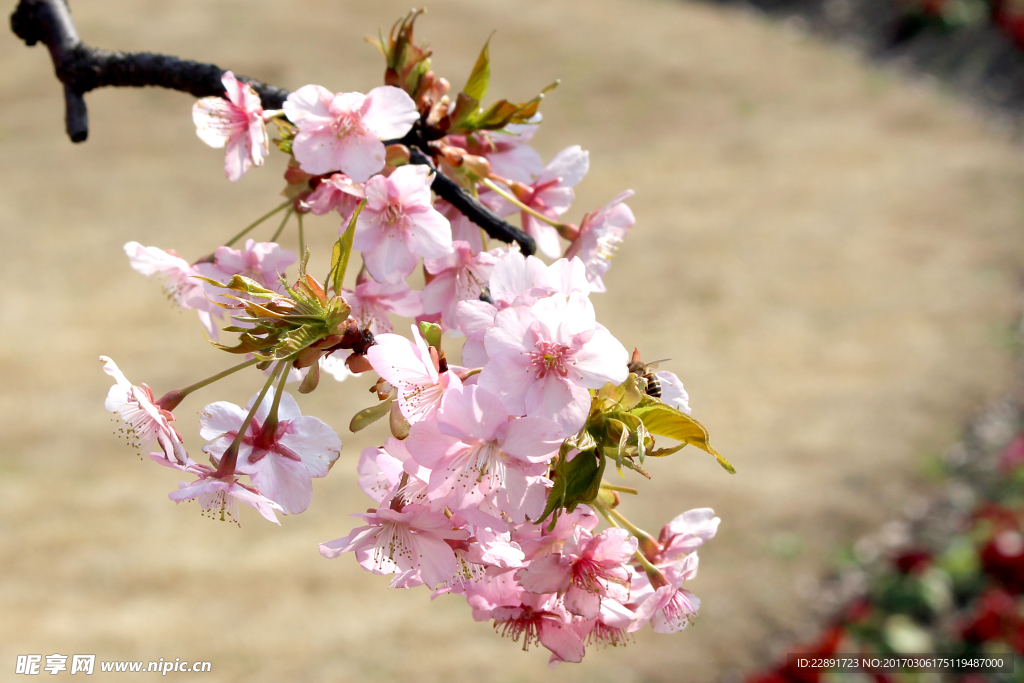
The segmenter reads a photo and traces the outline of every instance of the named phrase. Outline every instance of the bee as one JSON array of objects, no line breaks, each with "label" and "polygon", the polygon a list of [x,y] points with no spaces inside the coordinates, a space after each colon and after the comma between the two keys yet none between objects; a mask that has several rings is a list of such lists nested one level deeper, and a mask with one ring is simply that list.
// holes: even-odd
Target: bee
[{"label": "bee", "polygon": [[641,359],[639,351],[635,347],[631,360],[627,366],[629,371],[637,376],[644,384],[644,389],[646,394],[655,398],[661,398],[662,388],[660,379],[652,372],[657,369],[658,364],[671,359],[663,359],[645,364]]}]

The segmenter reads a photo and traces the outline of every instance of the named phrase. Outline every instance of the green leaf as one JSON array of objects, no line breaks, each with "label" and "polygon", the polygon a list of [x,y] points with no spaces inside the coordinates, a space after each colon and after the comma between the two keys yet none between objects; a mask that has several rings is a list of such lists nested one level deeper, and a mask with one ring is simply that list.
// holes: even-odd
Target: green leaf
[{"label": "green leaf", "polygon": [[392,398],[388,397],[383,401],[378,404],[362,410],[356,413],[350,422],[349,429],[353,432],[357,432],[372,424],[388,414],[391,408]]},{"label": "green leaf", "polygon": [[542,515],[535,523],[540,523],[550,515],[554,515],[548,529],[553,529],[561,509],[571,512],[580,504],[590,503],[597,497],[605,465],[605,458],[597,456],[593,450],[578,453],[571,461],[567,461],[565,452],[560,454],[553,478],[554,484],[548,495],[547,503]]},{"label": "green leaf", "polygon": [[477,101],[482,101],[487,92],[490,78],[489,47],[490,36],[482,49],[480,54],[474,66],[463,92]]},{"label": "green leaf", "polygon": [[366,204],[365,198],[357,207],[352,216],[346,229],[335,244],[332,253],[331,269],[325,282],[331,284],[335,296],[341,296],[344,278],[352,250],[356,220]]},{"label": "green leaf", "polygon": [[235,274],[228,283],[222,283],[218,281],[207,277],[195,275],[191,277],[208,283],[220,288],[243,292],[253,296],[264,298],[272,298],[279,295],[277,292],[267,289],[253,280],[244,276]]},{"label": "green leaf", "polygon": [[456,104],[455,108],[449,116],[451,122],[451,126],[450,130],[454,132],[471,132],[475,129],[471,126],[464,129],[463,124],[468,121],[477,113],[480,104],[479,101],[460,91],[456,98]]},{"label": "green leaf", "polygon": [[646,428],[650,433],[675,439],[686,444],[695,446],[714,456],[722,467],[731,473],[735,473],[735,468],[720,454],[710,445],[707,430],[698,422],[684,413],[670,406],[660,403],[638,407],[628,412],[642,420]]}]

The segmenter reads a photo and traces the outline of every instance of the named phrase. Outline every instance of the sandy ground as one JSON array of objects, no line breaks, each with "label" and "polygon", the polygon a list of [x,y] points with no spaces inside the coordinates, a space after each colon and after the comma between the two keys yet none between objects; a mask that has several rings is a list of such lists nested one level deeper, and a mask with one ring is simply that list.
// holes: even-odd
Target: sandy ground
[{"label": "sandy ground", "polygon": [[[221,176],[221,157],[194,138],[188,96],[162,91],[105,90],[88,95],[92,125],[89,142],[75,147],[63,137],[62,104],[46,53],[0,33],[0,218],[6,291],[0,303],[0,632],[0,679],[13,678],[16,654],[96,654],[100,660],[210,660],[209,681],[618,681],[708,681],[757,661],[806,627],[809,615],[798,591],[854,536],[893,514],[919,489],[921,465],[955,440],[963,419],[1009,385],[1024,211],[1024,157],[946,95],[864,67],[853,57],[737,12],[684,3],[632,0],[434,3],[420,31],[436,48],[436,69],[459,85],[494,27],[492,94],[526,99],[556,77],[564,83],[543,105],[547,122],[535,141],[546,157],[575,142],[592,151],[592,172],[579,189],[576,217],[632,186],[638,224],[608,277],[610,293],[596,298],[600,318],[617,336],[684,377],[696,415],[740,471],[732,478],[697,450],[652,465],[655,478],[624,511],[651,529],[689,507],[713,506],[724,519],[719,537],[702,552],[702,573],[692,586],[705,602],[699,622],[676,637],[644,632],[625,650],[590,651],[584,664],[548,672],[544,650],[525,654],[471,618],[464,602],[417,591],[392,591],[349,559],[323,560],[316,543],[346,534],[367,502],[354,484],[357,453],[380,435],[343,432],[353,411],[367,404],[366,380],[324,386],[303,405],[342,431],[346,449],[329,478],[317,481],[312,509],[277,528],[248,513],[241,529],[204,519],[194,503],[176,507],[165,498],[179,478],[133,455],[117,439],[101,403],[109,385],[96,357],[111,354],[130,377],[164,391],[217,371],[227,360],[206,346],[195,319],[168,306],[157,285],[130,271],[120,247],[132,239],[199,257],[277,201],[280,159],[232,186]],[[382,59],[361,38],[406,10],[397,2],[84,0],[72,3],[81,35],[98,46],[161,51],[208,61],[291,88],[313,81],[339,91],[379,85]],[[252,376],[205,392],[178,410],[188,445],[197,451],[196,414],[208,400],[245,401],[256,387]],[[313,223],[314,245],[327,246],[336,225]]]}]

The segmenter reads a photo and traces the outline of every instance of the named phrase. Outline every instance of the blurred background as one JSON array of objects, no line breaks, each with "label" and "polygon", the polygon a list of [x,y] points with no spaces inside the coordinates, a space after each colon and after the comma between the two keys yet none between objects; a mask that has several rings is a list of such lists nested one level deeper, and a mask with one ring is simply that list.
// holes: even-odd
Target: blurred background
[{"label": "blurred background", "polygon": [[[337,429],[346,445],[329,478],[317,480],[311,509],[274,527],[244,509],[241,529],[202,518],[197,505],[168,502],[179,476],[142,460],[112,434],[116,426],[102,404],[110,383],[96,357],[109,354],[133,382],[147,382],[158,395],[220,370],[228,359],[210,349],[194,316],[174,309],[157,285],[130,270],[121,246],[131,239],[197,258],[279,202],[281,154],[234,186],[223,178],[221,154],[195,138],[189,95],[158,90],[104,89],[88,94],[91,128],[88,142],[72,146],[63,133],[63,100],[47,53],[0,32],[0,230],[7,289],[0,304],[0,666],[10,674],[17,654],[96,654],[98,660],[210,660],[209,681],[636,681],[731,681],[816,632],[818,617],[807,601],[817,580],[853,540],[930,495],[927,467],[957,442],[966,421],[1010,389],[1015,377],[1024,209],[1024,156],[988,118],[937,85],[872,66],[856,54],[737,8],[664,0],[436,1],[417,25],[417,37],[434,47],[434,70],[460,87],[491,30],[492,96],[524,101],[557,77],[563,82],[542,104],[545,121],[533,142],[546,159],[572,143],[591,151],[591,172],[579,187],[571,221],[631,187],[637,223],[606,277],[609,293],[593,297],[601,320],[619,339],[683,378],[694,412],[739,472],[731,477],[695,448],[651,464],[653,479],[623,505],[627,516],[653,530],[687,508],[712,506],[723,520],[718,536],[701,550],[701,574],[690,587],[704,602],[697,622],[682,634],[662,636],[645,629],[626,649],[591,650],[582,664],[547,672],[547,650],[525,652],[472,619],[463,599],[387,589],[387,580],[363,572],[350,557],[325,561],[316,544],[347,534],[369,502],[355,484],[358,453],[383,438],[378,430],[348,434],[350,415],[370,402],[367,379],[323,383],[301,406]],[[393,1],[72,0],[73,16],[83,40],[99,47],[167,53],[219,65],[290,89],[314,82],[335,91],[367,90],[381,83],[384,58],[362,39],[403,15],[409,6]],[[199,393],[176,410],[187,447],[198,451],[197,412],[215,399],[244,403],[257,387],[250,375]],[[338,226],[326,218],[306,224],[319,273]]]}]

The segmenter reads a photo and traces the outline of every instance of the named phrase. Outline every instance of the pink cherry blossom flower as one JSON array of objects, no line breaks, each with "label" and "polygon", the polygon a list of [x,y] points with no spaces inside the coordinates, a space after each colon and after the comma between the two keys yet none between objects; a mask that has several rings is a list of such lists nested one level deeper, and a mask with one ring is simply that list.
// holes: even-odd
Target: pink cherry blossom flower
[{"label": "pink cherry blossom flower", "polygon": [[494,318],[498,311],[513,305],[530,305],[555,293],[570,294],[574,292],[589,293],[590,289],[582,262],[577,259],[570,260],[560,259],[549,266],[534,256],[524,257],[518,250],[508,250],[498,256],[488,283],[490,302],[469,300],[457,302],[455,310],[456,318],[460,331],[467,336],[463,349],[463,362],[469,367],[483,367],[488,359],[484,338],[487,330],[494,326]]},{"label": "pink cherry blossom flower", "polygon": [[292,152],[303,170],[316,176],[339,170],[356,182],[364,182],[384,167],[386,152],[382,140],[401,138],[408,132],[419,116],[415,103],[403,90],[392,86],[381,86],[364,95],[357,92],[335,94],[318,85],[307,85],[290,94],[284,104],[284,111],[290,121],[296,125],[299,131],[293,142]]},{"label": "pink cherry blossom flower", "polygon": [[365,196],[362,186],[341,173],[336,173],[320,181],[316,188],[306,199],[301,202],[302,207],[315,215],[323,215],[335,209],[344,218],[348,218]]},{"label": "pink cherry blossom flower", "polygon": [[556,452],[560,442],[558,425],[543,418],[527,418],[509,421],[508,414],[498,398],[478,386],[451,388],[443,397],[440,410],[433,420],[417,422],[411,426],[407,447],[414,460],[431,471],[427,497],[456,512],[477,506],[492,493],[497,494],[497,506],[517,524],[526,520],[527,508],[536,515],[542,510],[547,489],[539,478],[546,472],[546,464]]},{"label": "pink cherry blossom flower", "polygon": [[603,277],[610,266],[611,259],[635,222],[635,218],[629,207],[621,202],[634,194],[632,190],[627,190],[619,195],[603,208],[586,215],[581,223],[579,234],[566,251],[566,258],[578,257],[584,262],[588,278],[595,292],[606,292]]},{"label": "pink cherry blossom flower", "polygon": [[539,128],[540,115],[538,113],[536,123],[510,124],[501,131],[478,131],[468,140],[462,136],[449,136],[445,139],[453,146],[460,147],[472,154],[485,157],[491,165],[493,172],[504,178],[520,182],[528,183],[542,171],[544,166],[540,154],[528,143]]},{"label": "pink cherry blossom flower", "polygon": [[[202,261],[192,266],[192,273],[223,283],[228,282],[235,275],[242,275],[271,290],[279,291],[283,289],[281,280],[287,267],[297,261],[295,253],[273,242],[256,242],[249,238],[241,250],[222,245],[215,250],[212,261]],[[205,298],[202,306],[207,313],[204,324],[208,322],[207,333],[216,340],[220,334],[217,325],[224,319],[225,310],[216,304],[233,304],[237,302],[226,297],[224,290],[212,284],[193,278],[203,289]],[[240,326],[247,325],[235,322]],[[239,295],[237,291],[231,294]]]},{"label": "pink cherry blossom flower", "polygon": [[647,557],[655,566],[662,567],[678,564],[707,541],[714,537],[720,523],[720,518],[714,516],[713,510],[709,508],[699,508],[687,511],[679,515],[661,529],[658,541],[659,551]]},{"label": "pink cherry blossom flower", "polygon": [[523,650],[528,650],[530,645],[539,643],[551,651],[558,661],[577,663],[582,661],[585,654],[585,644],[571,627],[569,618],[556,611],[538,609],[525,605],[518,607],[498,607],[493,610],[492,615],[495,621],[495,629],[516,642],[523,638]]},{"label": "pink cherry blossom flower", "polygon": [[[273,400],[272,390],[258,408],[239,446],[235,472],[248,475],[261,494],[278,503],[285,514],[298,514],[307,509],[312,497],[311,478],[325,477],[340,453],[341,441],[335,431],[316,417],[302,416],[294,399],[287,393],[282,394],[278,410],[278,423],[271,433],[264,428]],[[202,449],[217,462],[234,439],[256,397],[254,396],[244,409],[228,402],[216,402],[205,407],[200,415],[200,435],[210,443]]]},{"label": "pink cherry blossom flower", "polygon": [[490,359],[479,376],[479,385],[500,397],[510,414],[547,417],[561,424],[565,434],[576,433],[586,421],[591,401],[589,389],[599,389],[609,382],[617,386],[627,379],[629,353],[606,329],[596,323],[593,305],[583,293],[575,292],[567,297],[553,296],[539,301],[531,307],[515,306],[496,313],[494,326],[485,334],[485,346]]},{"label": "pink cherry blossom flower", "polygon": [[[559,152],[544,169],[535,176],[530,183],[514,185],[513,189],[517,199],[530,208],[556,222],[569,208],[574,198],[573,187],[579,183],[587,173],[589,166],[588,153],[575,144]],[[562,252],[560,238],[556,229],[527,212],[521,211],[523,230],[536,239],[538,249],[550,258],[558,258]],[[505,214],[516,210],[514,206],[502,199],[494,202],[499,213]]]},{"label": "pink cherry blossom flower", "polygon": [[672,633],[685,629],[696,616],[700,605],[700,599],[681,586],[684,582],[696,576],[698,561],[696,553],[691,553],[679,564],[665,568],[661,574],[656,574],[653,580],[643,572],[636,572],[632,586],[633,592],[632,599],[638,602],[635,608],[636,619],[628,628],[628,632],[635,632],[648,623],[652,625],[654,631],[658,633]]},{"label": "pink cherry blossom flower", "polygon": [[451,227],[453,243],[458,240],[468,243],[474,255],[484,250],[482,228],[473,223],[450,204],[440,199],[435,199],[433,207],[448,219]]},{"label": "pink cherry blossom flower", "polygon": [[458,568],[454,552],[446,540],[464,540],[470,535],[467,531],[453,528],[451,521],[440,512],[432,512],[423,505],[406,505],[400,512],[386,507],[354,516],[363,518],[368,524],[353,530],[348,536],[320,544],[320,553],[331,560],[346,552],[355,552],[360,565],[376,574],[397,574],[391,585],[407,586],[422,583],[431,588],[451,580]]},{"label": "pink cherry blossom flower", "polygon": [[417,328],[413,325],[412,330],[415,342],[394,334],[384,334],[376,336],[374,345],[367,351],[367,358],[375,371],[398,390],[397,402],[403,415],[410,423],[432,418],[439,407],[445,391],[462,385],[456,374],[449,371],[439,372],[438,358],[435,351],[425,343]]},{"label": "pink cherry blossom flower", "polygon": [[109,412],[117,413],[125,425],[123,432],[131,445],[140,451],[148,449],[153,442],[157,442],[166,460],[183,464],[189,462],[181,437],[170,422],[176,420],[172,412],[159,407],[150,388],[146,385],[136,386],[131,384],[110,357],[100,356],[104,371],[115,379],[115,385],[109,390],[104,406]]},{"label": "pink cherry blossom flower", "polygon": [[512,538],[524,551],[528,560],[532,561],[551,553],[560,553],[566,542],[574,536],[577,528],[592,532],[599,523],[597,515],[588,506],[580,505],[572,512],[559,515],[554,528],[549,531],[546,524],[535,524],[530,522],[516,526],[512,532]]},{"label": "pink cherry blossom flower", "polygon": [[199,273],[194,267],[171,250],[165,251],[155,247],[146,247],[134,241],[125,244],[124,249],[129,259],[130,266],[137,272],[148,277],[156,275],[163,283],[164,290],[171,299],[182,308],[196,310],[204,327],[211,336],[216,337],[218,330],[213,320],[214,315],[221,315],[220,311],[206,296],[202,282],[193,277]]},{"label": "pink cherry blossom flower", "polygon": [[231,71],[225,71],[221,80],[226,92],[224,97],[209,97],[201,99],[193,106],[193,120],[197,128],[197,136],[212,148],[226,148],[225,173],[229,180],[236,182],[254,165],[259,166],[263,164],[263,159],[268,153],[268,137],[263,118],[263,110],[259,95],[248,85],[236,79]]},{"label": "pink cherry blossom flower", "polygon": [[[404,442],[392,437],[387,439],[382,447],[367,447],[362,453],[357,469],[360,476],[358,482],[361,489],[380,505],[388,505],[401,488],[401,498],[403,503],[429,505],[426,493],[430,472],[413,461]],[[401,484],[403,475],[406,475],[405,484]]]},{"label": "pink cherry blossom flower", "polygon": [[674,373],[667,371],[659,371],[654,374],[659,380],[661,384],[661,401],[667,405],[674,407],[687,415],[691,414],[691,410],[688,404],[688,394],[685,390],[681,381]]},{"label": "pink cherry blossom flower", "polygon": [[477,300],[489,281],[492,270],[497,262],[496,256],[488,252],[481,252],[474,255],[468,242],[457,241],[453,243],[454,250],[450,255],[437,259],[429,259],[424,261],[425,270],[433,276],[423,289],[423,313],[430,315],[440,313],[442,324],[445,328],[457,328],[456,306],[459,302]]},{"label": "pink cherry blossom flower", "polygon": [[365,186],[367,202],[356,221],[353,248],[362,252],[365,265],[372,278],[381,282],[398,282],[405,279],[415,268],[419,257],[436,260],[452,253],[452,236],[449,221],[432,206],[430,188],[433,177],[428,168],[421,165],[406,165],[398,168],[387,177],[375,176]]},{"label": "pink cherry blossom flower", "polygon": [[198,479],[190,483],[180,481],[178,490],[169,494],[169,498],[179,503],[186,500],[198,499],[201,507],[205,514],[212,518],[218,518],[222,521],[230,520],[240,524],[238,508],[239,501],[252,507],[268,520],[280,525],[274,512],[285,512],[279,504],[260,494],[252,488],[241,483],[235,474],[220,478],[204,471],[200,475]]},{"label": "pink cherry blossom flower", "polygon": [[452,592],[464,594],[476,621],[494,620],[495,630],[517,642],[522,638],[524,650],[539,643],[555,654],[559,660],[569,662],[581,662],[585,652],[585,646],[580,638],[571,627],[571,618],[555,595],[536,595],[526,592],[514,580],[512,572],[494,574],[484,574],[475,581],[453,588]]},{"label": "pink cherry blossom flower", "polygon": [[627,564],[637,550],[637,540],[624,529],[609,528],[594,536],[587,531],[577,527],[560,554],[553,553],[533,560],[517,575],[520,585],[529,592],[541,594],[557,592],[564,595],[564,605],[569,612],[589,620],[598,618],[603,596],[622,603],[628,600],[630,582],[633,572]]},{"label": "pink cherry blossom flower", "polygon": [[389,314],[410,318],[418,316],[422,312],[421,291],[412,290],[404,281],[391,283],[381,282],[365,277],[358,280],[354,291],[344,290],[345,299],[352,309],[350,315],[361,323],[364,328],[368,326],[375,335],[394,332]]},{"label": "pink cherry blossom flower", "polygon": [[[288,266],[298,262],[296,254],[274,242],[256,242],[249,238],[241,250],[222,245],[215,250],[213,262],[200,262],[193,267],[196,272],[206,277],[226,283],[234,275],[242,275],[270,289],[281,290],[280,280]],[[220,294],[220,290],[208,285],[210,295]]]}]

